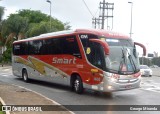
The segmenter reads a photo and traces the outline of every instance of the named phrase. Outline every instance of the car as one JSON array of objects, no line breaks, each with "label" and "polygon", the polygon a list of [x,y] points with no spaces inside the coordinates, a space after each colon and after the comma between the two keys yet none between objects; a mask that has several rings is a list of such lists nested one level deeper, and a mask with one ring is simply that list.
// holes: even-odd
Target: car
[{"label": "car", "polygon": [[151,77],[152,75],[152,70],[146,65],[140,65],[140,71],[142,76],[146,76]]}]

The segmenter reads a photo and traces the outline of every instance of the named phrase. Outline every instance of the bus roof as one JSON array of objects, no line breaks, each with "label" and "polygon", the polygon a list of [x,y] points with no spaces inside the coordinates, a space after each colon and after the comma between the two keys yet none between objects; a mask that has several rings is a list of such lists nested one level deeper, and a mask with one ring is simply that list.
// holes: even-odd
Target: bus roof
[{"label": "bus roof", "polygon": [[130,37],[122,34],[111,31],[99,29],[77,29],[73,30],[67,30],[55,32],[48,33],[39,35],[40,36],[37,36],[25,39],[16,41],[13,43],[24,41],[34,40],[44,38],[48,38],[54,36],[66,35],[73,34],[92,34],[104,37],[113,38],[128,39],[130,39]]}]

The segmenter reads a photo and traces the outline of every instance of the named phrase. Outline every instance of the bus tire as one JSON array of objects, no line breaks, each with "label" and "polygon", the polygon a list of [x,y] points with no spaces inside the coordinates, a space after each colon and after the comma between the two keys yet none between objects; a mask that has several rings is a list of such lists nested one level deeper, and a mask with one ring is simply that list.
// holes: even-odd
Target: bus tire
[{"label": "bus tire", "polygon": [[74,81],[73,84],[74,91],[79,94],[83,93],[83,84],[81,78],[78,76],[77,76]]},{"label": "bus tire", "polygon": [[24,69],[22,72],[22,77],[24,82],[29,82],[28,74],[26,70]]}]

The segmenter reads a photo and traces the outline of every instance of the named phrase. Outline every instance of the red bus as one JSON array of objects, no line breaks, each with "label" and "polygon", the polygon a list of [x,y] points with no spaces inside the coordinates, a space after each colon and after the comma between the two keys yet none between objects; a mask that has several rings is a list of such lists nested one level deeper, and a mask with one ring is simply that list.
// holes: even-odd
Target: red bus
[{"label": "red bus", "polygon": [[44,34],[34,37],[13,42],[13,53],[12,62],[13,74],[22,78],[26,82],[30,79],[36,79],[55,83],[64,84],[70,86],[72,90],[78,93],[82,93],[84,89],[91,89],[97,91],[108,92],[138,88],[140,87],[141,75],[139,67],[139,60],[136,48],[136,45],[140,46],[143,50],[143,53],[145,56],[146,52],[145,46],[141,44],[133,41],[130,37],[120,34],[109,31],[104,30],[88,29],[77,29],[75,30],[63,31]]}]

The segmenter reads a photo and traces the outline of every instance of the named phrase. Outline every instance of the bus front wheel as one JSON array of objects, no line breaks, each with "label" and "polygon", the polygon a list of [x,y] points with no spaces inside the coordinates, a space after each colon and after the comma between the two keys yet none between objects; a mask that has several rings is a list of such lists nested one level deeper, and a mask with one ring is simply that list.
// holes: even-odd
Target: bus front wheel
[{"label": "bus front wheel", "polygon": [[73,85],[74,89],[75,92],[79,94],[83,93],[83,84],[81,79],[78,75],[74,81]]},{"label": "bus front wheel", "polygon": [[28,74],[26,70],[24,70],[23,69],[22,74],[23,81],[28,82],[29,81],[28,76]]}]

